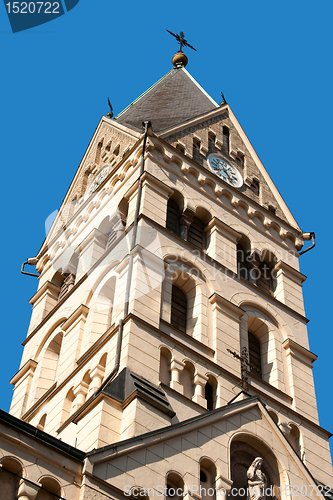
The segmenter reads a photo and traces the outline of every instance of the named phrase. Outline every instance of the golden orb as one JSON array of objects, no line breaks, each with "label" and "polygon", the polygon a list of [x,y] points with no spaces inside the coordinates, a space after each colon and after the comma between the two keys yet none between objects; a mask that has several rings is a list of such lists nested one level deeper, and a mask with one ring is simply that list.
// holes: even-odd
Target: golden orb
[{"label": "golden orb", "polygon": [[172,59],[172,63],[176,68],[179,67],[184,67],[186,66],[188,62],[188,58],[187,57],[182,51],[178,51],[173,57]]}]

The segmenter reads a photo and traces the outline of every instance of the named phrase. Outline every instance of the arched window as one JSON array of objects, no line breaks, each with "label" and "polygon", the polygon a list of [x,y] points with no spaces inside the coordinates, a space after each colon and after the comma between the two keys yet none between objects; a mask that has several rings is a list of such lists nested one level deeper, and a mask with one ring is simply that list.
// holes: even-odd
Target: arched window
[{"label": "arched window", "polygon": [[230,456],[231,478],[233,482],[234,494],[227,497],[231,500],[246,500],[249,498],[248,493],[248,481],[247,472],[256,457],[263,457],[263,462],[261,468],[266,477],[267,481],[266,500],[276,500],[281,499],[280,482],[281,472],[280,467],[273,452],[266,444],[256,437],[252,435],[237,436],[232,440],[230,447]]},{"label": "arched window", "polygon": [[300,436],[300,432],[297,426],[293,424],[290,424],[290,432],[288,436],[287,437],[289,442],[293,448],[300,458],[302,458],[301,441]]},{"label": "arched window", "polygon": [[174,233],[179,236],[180,232],[180,228],[179,221],[181,213],[180,209],[177,202],[172,198],[171,197],[168,201],[167,205],[167,209],[166,228]]},{"label": "arched window", "polygon": [[204,230],[205,224],[202,220],[195,216],[193,219],[191,224],[188,230],[188,234],[187,241],[192,244],[198,248],[203,249],[205,245],[205,239]]},{"label": "arched window", "polygon": [[59,361],[60,354],[63,338],[63,332],[59,332],[50,342],[44,353],[43,357],[41,361],[41,369],[40,376],[38,382],[39,393],[39,397],[47,390],[52,386],[56,379],[57,372]]},{"label": "arched window", "polygon": [[211,219],[211,214],[205,209],[201,207],[198,207],[190,225],[188,231],[187,237],[187,241],[195,246],[200,249],[206,249],[206,241],[204,229],[206,225]]},{"label": "arched window", "polygon": [[276,282],[275,277],[273,273],[273,269],[275,265],[277,260],[275,256],[271,252],[265,251],[260,257],[260,262],[258,266],[258,275],[256,281],[257,286],[264,291],[269,294],[273,295],[276,287]]},{"label": "arched window", "polygon": [[167,499],[177,500],[181,500],[183,498],[184,494],[184,482],[180,475],[177,474],[173,472],[171,472],[167,475],[166,482],[166,495]]},{"label": "arched window", "polygon": [[249,258],[251,247],[250,240],[245,236],[243,234],[237,245],[237,272],[239,276],[249,281]]},{"label": "arched window", "polygon": [[63,410],[61,418],[61,424],[65,422],[69,417],[71,413],[73,404],[73,402],[75,398],[73,387],[67,392],[64,402]]},{"label": "arched window", "polygon": [[42,486],[42,487],[38,492],[36,498],[35,496],[35,500],[58,500],[61,495],[61,488],[57,480],[51,477],[45,477],[41,479],[40,478],[39,482]]},{"label": "arched window", "polygon": [[160,382],[166,385],[170,385],[171,377],[171,366],[170,368],[172,358],[171,354],[169,350],[163,347],[162,346],[160,353],[160,365],[159,378]]},{"label": "arched window", "polygon": [[22,474],[22,467],[20,463],[16,460],[11,458],[4,458],[0,463],[0,479],[1,489],[0,498],[6,500],[14,499],[17,498],[17,492]]},{"label": "arched window", "polygon": [[183,369],[181,373],[180,374],[180,383],[183,387],[183,395],[190,399],[192,399],[194,395],[194,376],[195,370],[193,364],[187,361],[186,361]]},{"label": "arched window", "polygon": [[273,420],[278,426],[279,423],[279,418],[277,414],[277,413],[271,410],[269,410],[269,413]]},{"label": "arched window", "polygon": [[186,332],[187,312],[187,300],[186,296],[182,290],[175,285],[172,285],[171,310],[171,325],[183,332]]},{"label": "arched window", "polygon": [[78,263],[78,255],[74,253],[73,254],[68,263],[63,268],[58,270],[55,274],[52,279],[52,283],[53,283],[60,287],[60,291],[58,297],[58,302],[63,299],[74,286],[77,271]]},{"label": "arched window", "polygon": [[127,220],[128,213],[129,203],[127,198],[123,198],[119,204],[118,207],[118,211],[124,228],[126,228]]},{"label": "arched window", "polygon": [[261,356],[261,346],[259,340],[250,332],[248,332],[249,354],[249,360],[251,364],[250,371],[257,376],[261,378],[262,377]]},{"label": "arched window", "polygon": [[216,496],[216,488],[215,484],[216,480],[216,474],[217,476],[215,464],[210,459],[205,458],[200,461],[200,478],[201,494],[202,500],[215,500]]},{"label": "arched window", "polygon": [[205,398],[207,402],[207,410],[212,410],[216,408],[217,396],[217,382],[215,378],[210,375],[207,382],[205,386]]}]

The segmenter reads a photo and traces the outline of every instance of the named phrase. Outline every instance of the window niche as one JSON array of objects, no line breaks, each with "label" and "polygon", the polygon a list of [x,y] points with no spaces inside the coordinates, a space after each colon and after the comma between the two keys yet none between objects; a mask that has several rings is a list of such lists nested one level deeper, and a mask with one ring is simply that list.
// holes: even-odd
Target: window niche
[{"label": "window niche", "polygon": [[240,239],[237,244],[237,272],[239,276],[249,281],[249,258],[251,250],[251,244],[249,239],[244,235]]},{"label": "window niche", "polygon": [[183,498],[184,494],[184,482],[181,476],[178,474],[174,472],[170,472],[167,476],[166,481],[166,498],[169,499],[176,500],[180,500]]},{"label": "window niche", "polygon": [[180,288],[175,285],[172,285],[171,308],[171,325],[183,332],[186,332],[187,320],[187,298],[184,292]]},{"label": "window niche", "polygon": [[167,205],[166,229],[172,232],[178,236],[180,236],[180,219],[182,211],[184,205],[184,201],[182,195],[175,191],[169,199]]},{"label": "window niche", "polygon": [[171,353],[168,348],[162,347],[160,351],[160,362],[159,379],[161,383],[166,385],[169,386],[171,381],[171,363],[172,357]]},{"label": "window niche", "polygon": [[229,154],[230,148],[230,131],[228,127],[227,126],[223,126],[223,148],[226,153]]},{"label": "window niche", "polygon": [[186,361],[183,369],[181,373],[180,374],[180,383],[183,387],[183,395],[188,398],[191,399],[193,398],[195,390],[194,383],[194,379],[195,369],[192,363],[188,361]]},{"label": "window niche", "polygon": [[261,346],[260,342],[254,334],[253,335],[249,330],[248,335],[248,341],[249,349],[248,347],[249,356],[250,368],[250,372],[258,377],[262,378],[262,374],[261,353]]},{"label": "window niche", "polygon": [[201,492],[202,500],[216,500],[216,480],[217,474],[216,467],[213,461],[207,458],[203,458],[200,462],[200,480]]},{"label": "window niche", "polygon": [[207,402],[207,410],[211,411],[215,409],[216,408],[217,400],[217,381],[214,376],[209,375],[208,378],[207,382],[205,386],[205,398]]}]

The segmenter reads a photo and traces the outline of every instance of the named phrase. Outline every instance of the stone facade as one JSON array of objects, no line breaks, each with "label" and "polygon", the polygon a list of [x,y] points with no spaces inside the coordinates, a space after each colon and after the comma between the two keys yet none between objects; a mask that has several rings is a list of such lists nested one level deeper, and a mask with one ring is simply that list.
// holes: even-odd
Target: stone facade
[{"label": "stone facade", "polygon": [[[143,135],[103,116],[47,238],[38,255],[39,286],[31,300],[32,314],[19,372],[11,379],[15,389],[9,415],[0,414],[0,480],[5,486],[1,498],[39,499],[43,498],[94,499],[146,496],[153,498],[163,486],[183,488],[182,495],[198,499],[227,495],[244,481],[243,469],[261,455],[276,498],[287,498],[289,488],[309,498],[317,495],[316,482],[332,486],[332,468],[328,440],[331,434],[319,426],[312,371],[316,357],[309,348],[301,285],[306,278],[299,270],[298,252],[303,246],[302,234],[227,104],[161,134],[154,134],[153,120],[142,157]],[[239,190],[220,179],[207,168],[206,156],[216,151],[238,168],[246,184]],[[249,369],[247,386],[242,391],[240,362],[228,350],[240,354],[245,347],[261,369]],[[239,253],[245,246],[249,260],[246,269]],[[199,489],[210,484],[213,494],[207,495]],[[170,230],[171,206],[177,215]],[[175,305],[175,288],[184,300]],[[183,323],[175,323],[175,314],[181,317]],[[229,130],[227,147],[225,126]],[[254,188],[258,180],[259,197]],[[246,499],[238,492],[232,496]],[[269,277],[261,275],[269,268]]]}]

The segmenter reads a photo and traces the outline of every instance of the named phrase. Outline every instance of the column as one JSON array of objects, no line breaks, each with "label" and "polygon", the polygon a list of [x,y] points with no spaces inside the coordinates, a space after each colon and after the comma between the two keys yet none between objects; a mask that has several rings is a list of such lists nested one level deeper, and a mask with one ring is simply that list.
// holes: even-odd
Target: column
[{"label": "column", "polygon": [[207,408],[207,402],[205,398],[205,386],[207,381],[206,377],[199,374],[196,374],[194,378],[195,391],[194,395],[193,400],[194,401],[204,407]]},{"label": "column", "polygon": [[184,363],[181,362],[174,359],[171,362],[171,376],[170,387],[175,390],[181,393],[182,393],[183,389],[183,387],[181,383],[180,382],[180,374],[184,367]]}]

